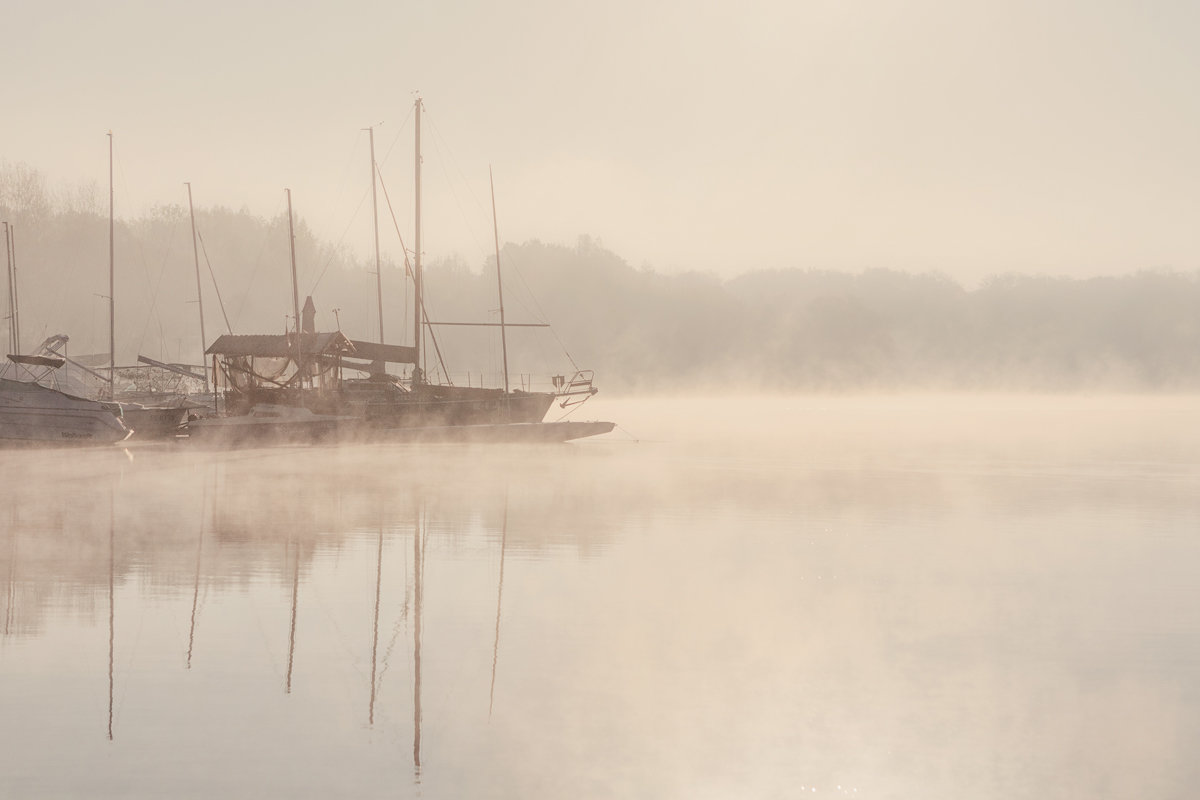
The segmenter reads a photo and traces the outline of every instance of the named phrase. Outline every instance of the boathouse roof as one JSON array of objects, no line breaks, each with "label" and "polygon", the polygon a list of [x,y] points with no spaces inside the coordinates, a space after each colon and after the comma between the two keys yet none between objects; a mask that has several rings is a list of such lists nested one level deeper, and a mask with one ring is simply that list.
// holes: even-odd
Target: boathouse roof
[{"label": "boathouse roof", "polygon": [[[265,334],[243,335],[226,334],[218,337],[206,351],[208,355],[267,357],[293,357],[296,352],[296,334]],[[355,355],[355,347],[347,337],[339,331],[329,333],[305,333],[300,336],[303,355]]]}]

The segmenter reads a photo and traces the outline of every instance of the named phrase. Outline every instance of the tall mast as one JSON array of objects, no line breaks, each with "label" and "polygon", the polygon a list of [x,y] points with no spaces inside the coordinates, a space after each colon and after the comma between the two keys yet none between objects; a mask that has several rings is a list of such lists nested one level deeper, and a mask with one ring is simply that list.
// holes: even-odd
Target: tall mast
[{"label": "tall mast", "polygon": [[295,240],[292,216],[292,206],[290,189],[284,189],[287,195],[291,273],[293,290],[294,318],[296,330],[296,351],[297,373],[300,379],[297,386],[303,386],[303,354],[301,340],[301,324],[298,297],[298,288],[295,253]]},{"label": "tall mast", "polygon": [[509,392],[509,377],[507,357],[505,317],[504,309],[500,257],[500,251],[498,239],[498,224],[497,220],[493,178],[491,169],[489,165],[489,179],[491,190],[496,258],[498,297],[499,296],[500,325],[502,344],[503,367],[504,377],[504,389],[507,396]]},{"label": "tall mast", "polygon": [[17,346],[14,328],[15,312],[15,306],[13,293],[14,287],[12,268],[12,253],[10,247],[10,224],[4,220],[3,225],[5,232],[5,246],[7,266],[8,296],[8,318],[9,352],[15,354],[19,352]]},{"label": "tall mast", "polygon": [[114,199],[113,176],[113,135],[110,130],[107,135],[109,139],[109,183],[110,187],[109,252],[109,282],[110,352],[109,379],[108,393],[110,401],[114,398],[115,378],[115,317],[114,288],[115,284],[114,253]]},{"label": "tall mast", "polygon": [[[202,299],[201,282],[198,261],[198,252],[192,191],[190,182],[184,182],[188,189],[189,209],[193,241],[193,245],[199,314],[201,341],[201,362],[203,365],[206,346],[206,340]],[[205,393],[209,393],[209,385],[207,369],[205,369],[204,388]]]},{"label": "tall mast", "polygon": [[370,147],[371,171],[371,185],[372,193],[375,258],[379,322],[379,343],[384,344],[384,334],[383,309],[379,237],[376,177],[376,166],[374,148],[373,127],[368,127]]},{"label": "tall mast", "polygon": [[21,353],[21,348],[19,314],[19,302],[17,262],[15,254],[15,225],[10,224],[8,229],[9,235],[9,256],[11,267],[11,293],[13,338],[15,342],[15,353]]},{"label": "tall mast", "polygon": [[415,102],[415,152],[414,183],[415,187],[414,286],[415,303],[414,324],[414,358],[415,364],[414,375],[419,375],[424,383],[424,377],[420,370],[422,334],[422,265],[420,204],[421,198],[421,163],[420,126],[422,102],[419,95]]}]

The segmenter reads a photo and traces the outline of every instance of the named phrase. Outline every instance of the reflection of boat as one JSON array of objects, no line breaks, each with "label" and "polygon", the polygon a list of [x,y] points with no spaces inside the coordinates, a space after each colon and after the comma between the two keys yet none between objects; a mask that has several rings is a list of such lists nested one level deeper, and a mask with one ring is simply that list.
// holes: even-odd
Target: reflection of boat
[{"label": "reflection of boat", "polygon": [[34,444],[104,444],[122,441],[132,433],[120,417],[120,409],[113,404],[84,399],[35,383],[0,378],[0,441],[7,443],[24,442]]},{"label": "reflection of boat", "polygon": [[[316,415],[342,418],[338,435],[411,440],[531,441],[563,441],[612,431],[612,423],[542,423],[547,412],[556,400],[565,408],[578,405],[596,392],[590,370],[577,371],[571,378],[555,377],[553,391],[527,391],[509,388],[505,334],[506,327],[548,327],[540,323],[507,323],[504,318],[503,291],[498,275],[501,343],[504,354],[504,387],[454,386],[446,372],[433,330],[436,325],[476,323],[430,323],[423,301],[420,232],[420,124],[422,105],[418,98],[415,108],[415,229],[414,264],[404,263],[414,285],[412,345],[404,346],[383,343],[382,302],[380,298],[380,343],[351,340],[341,334],[316,332],[315,311],[311,296],[301,310],[296,288],[294,247],[291,255],[295,330],[283,335],[227,335],[219,337],[205,352],[213,358],[213,370],[227,416],[249,415],[262,405],[304,407]],[[431,339],[445,383],[434,383],[429,379],[427,338]],[[386,373],[388,363],[411,368],[403,378]],[[479,323],[486,327],[497,327],[497,323]],[[291,204],[289,195],[289,229],[291,224]],[[373,180],[377,171],[372,157]],[[366,377],[351,377],[349,371]]]}]

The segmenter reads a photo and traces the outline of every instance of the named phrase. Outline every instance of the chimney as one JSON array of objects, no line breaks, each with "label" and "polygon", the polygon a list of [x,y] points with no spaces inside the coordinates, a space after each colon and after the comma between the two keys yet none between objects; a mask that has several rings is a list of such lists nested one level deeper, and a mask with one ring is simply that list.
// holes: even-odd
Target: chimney
[{"label": "chimney", "polygon": [[308,296],[301,313],[302,320],[301,331],[304,333],[315,333],[315,306],[311,296]]}]

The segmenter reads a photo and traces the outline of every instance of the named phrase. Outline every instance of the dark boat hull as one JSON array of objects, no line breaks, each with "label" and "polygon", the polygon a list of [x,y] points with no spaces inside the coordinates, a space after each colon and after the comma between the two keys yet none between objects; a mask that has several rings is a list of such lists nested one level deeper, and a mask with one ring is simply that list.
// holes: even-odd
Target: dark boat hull
[{"label": "dark boat hull", "polygon": [[122,405],[122,414],[126,424],[133,432],[132,439],[139,441],[169,439],[174,438],[182,432],[187,420],[188,409],[181,407],[143,407]]},{"label": "dark boat hull", "polygon": [[423,386],[384,402],[369,403],[364,410],[367,422],[382,428],[412,428],[523,423],[541,423],[555,397],[548,393],[511,392],[507,394],[500,390],[449,386]]},{"label": "dark boat hull", "polygon": [[599,421],[573,421],[391,427],[356,417],[314,415],[304,409],[293,409],[281,412],[257,413],[242,416],[194,420],[187,425],[190,441],[220,446],[252,446],[270,444],[302,444],[325,443],[345,444],[382,442],[397,443],[559,443],[607,433],[613,430],[615,423]]},{"label": "dark boat hull", "polygon": [[336,391],[263,388],[226,393],[225,408],[227,416],[247,415],[253,408],[264,405],[287,406],[307,409],[316,415],[358,417],[376,428],[383,429],[542,422],[554,399],[554,394],[516,391],[507,393],[498,389],[433,385],[419,386],[410,391],[398,391],[384,383],[373,385],[364,382],[355,386],[355,391]]},{"label": "dark boat hull", "polygon": [[552,422],[464,425],[391,429],[386,437],[388,441],[409,442],[518,443],[559,443],[608,433],[614,429],[615,423],[603,421],[564,421]]}]

